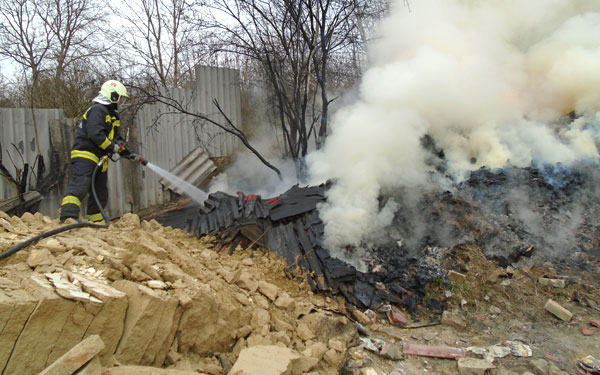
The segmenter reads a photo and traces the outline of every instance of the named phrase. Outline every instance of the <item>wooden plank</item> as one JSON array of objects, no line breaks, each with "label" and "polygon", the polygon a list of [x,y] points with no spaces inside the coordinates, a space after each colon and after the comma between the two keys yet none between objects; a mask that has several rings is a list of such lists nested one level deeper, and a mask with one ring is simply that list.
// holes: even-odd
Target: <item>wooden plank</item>
[{"label": "wooden plank", "polygon": [[298,219],[296,222],[296,231],[299,242],[304,251],[304,254],[310,267],[309,277],[314,277],[317,287],[321,290],[327,290],[327,287],[322,268],[320,263],[315,253],[309,238],[305,231],[304,224],[302,220]]}]

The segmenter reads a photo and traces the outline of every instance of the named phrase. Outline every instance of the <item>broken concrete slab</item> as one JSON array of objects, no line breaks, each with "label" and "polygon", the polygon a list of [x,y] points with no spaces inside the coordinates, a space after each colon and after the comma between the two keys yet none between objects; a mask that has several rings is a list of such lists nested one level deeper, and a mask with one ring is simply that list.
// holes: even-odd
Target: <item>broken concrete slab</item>
[{"label": "broken concrete slab", "polygon": [[228,374],[261,375],[292,375],[301,374],[309,370],[316,365],[316,357],[309,361],[303,360],[306,358],[299,353],[291,349],[270,345],[257,345],[242,350],[237,360]]},{"label": "broken concrete slab", "polygon": [[443,312],[441,322],[446,325],[452,326],[456,328],[462,329],[466,328],[467,324],[466,323],[457,311],[451,311],[447,310]]},{"label": "broken concrete slab", "polygon": [[87,303],[89,304],[74,303],[72,309],[63,326],[59,336],[55,337],[54,340],[52,349],[46,361],[46,366],[48,366],[55,361],[72,348],[84,338],[87,331],[96,314],[100,311],[101,305]]},{"label": "broken concrete slab", "polygon": [[0,333],[0,369],[4,369],[13,350],[13,348],[28,319],[35,308],[38,302],[35,298],[23,290],[0,290],[0,326],[3,327]]},{"label": "broken concrete slab", "polygon": [[[108,364],[110,358],[115,352],[123,334],[125,318],[128,307],[128,300],[125,294],[109,286],[101,288],[94,287],[94,293],[98,296],[102,296],[103,302],[100,306],[100,310],[96,312],[92,321],[87,328],[86,335],[99,335],[105,344],[105,349],[101,351],[99,355],[102,365]],[[86,308],[92,308],[91,304]]]},{"label": "broken concrete slab", "polygon": [[276,301],[274,302],[277,307],[285,310],[293,308],[294,303],[294,299],[290,297],[287,293],[280,293],[280,294]]},{"label": "broken concrete slab", "polygon": [[236,283],[236,285],[237,285],[243,289],[247,290],[252,293],[253,293],[257,290],[259,285],[257,281],[253,279],[252,275],[248,272],[243,272],[240,276]]},{"label": "broken concrete slab", "polygon": [[556,302],[549,298],[544,307],[545,310],[551,313],[558,318],[562,320],[567,322],[571,320],[573,315],[570,311],[566,309]]},{"label": "broken concrete slab", "polygon": [[386,342],[381,349],[380,354],[382,356],[389,359],[394,360],[400,360],[404,358],[403,347],[401,343],[390,343]]},{"label": "broken concrete slab", "polygon": [[[40,275],[34,274],[29,278],[24,278],[23,283],[31,290],[32,296],[38,300],[37,304],[19,335],[5,368],[5,373],[18,374],[30,374],[39,372],[48,366],[47,360],[53,351],[56,342],[60,337],[63,329],[77,302],[60,297],[56,294],[48,281]],[[58,356],[65,353],[57,354]]]},{"label": "broken concrete slab", "polygon": [[458,369],[460,374],[467,375],[483,375],[489,370],[497,367],[491,362],[486,360],[473,358],[459,358],[457,362]]},{"label": "broken concrete slab", "polygon": [[162,296],[152,289],[126,280],[114,282],[113,286],[127,295],[129,306],[126,314],[122,337],[116,351],[116,359],[123,364],[144,365],[150,365],[154,363],[157,355],[163,348],[167,339],[170,335],[173,324],[178,325],[174,320],[176,316],[175,312],[178,305],[178,299],[171,296]]},{"label": "broken concrete slab", "polygon": [[102,367],[100,359],[98,356],[96,356],[84,366],[75,374],[78,375],[102,375]]},{"label": "broken concrete slab", "polygon": [[360,323],[364,325],[367,325],[372,323],[372,320],[363,312],[358,309],[354,309],[352,312],[353,317]]},{"label": "broken concrete slab", "polygon": [[273,284],[267,282],[263,280],[262,280],[258,282],[258,290],[264,295],[272,301],[270,302],[275,302],[279,293],[279,288]]},{"label": "broken concrete slab", "polygon": [[539,278],[538,281],[540,285],[545,286],[551,286],[555,288],[559,288],[561,289],[566,287],[566,280],[562,279],[541,278]]},{"label": "broken concrete slab", "polygon": [[463,283],[466,281],[466,277],[464,274],[454,271],[450,270],[448,274],[448,278],[451,282],[455,284],[459,283]]},{"label": "broken concrete slab", "polygon": [[126,294],[110,286],[101,283],[97,281],[85,276],[78,273],[70,272],[68,275],[70,280],[79,282],[82,286],[82,290],[97,298],[102,301],[113,299],[117,299],[126,297]]},{"label": "broken concrete slab", "polygon": [[61,297],[81,302],[93,302],[100,303],[100,300],[90,295],[89,293],[85,292],[79,287],[71,283],[68,279],[66,274],[55,272],[57,273],[46,273],[44,274],[53,285],[54,285],[56,293],[60,295]]},{"label": "broken concrete slab", "polygon": [[103,342],[98,335],[92,335],[85,339],[68,351],[40,373],[39,375],[71,375],[76,371],[82,367],[95,356],[105,347]]},{"label": "broken concrete slab", "polygon": [[296,330],[296,335],[304,341],[306,341],[312,339],[316,337],[315,333],[309,327],[306,322],[300,322],[297,327]]},{"label": "broken concrete slab", "polygon": [[39,265],[44,264],[50,264],[53,257],[50,251],[46,249],[35,249],[35,248],[31,250],[27,259],[27,264],[33,269]]}]

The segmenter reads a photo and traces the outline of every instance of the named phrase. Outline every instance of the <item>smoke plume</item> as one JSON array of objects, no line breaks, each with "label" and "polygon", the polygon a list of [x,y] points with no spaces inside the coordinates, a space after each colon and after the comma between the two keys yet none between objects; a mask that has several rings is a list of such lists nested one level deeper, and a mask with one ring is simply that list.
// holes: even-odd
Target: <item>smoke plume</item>
[{"label": "smoke plume", "polygon": [[219,174],[212,180],[209,188],[209,192],[220,191],[235,195],[240,192],[259,195],[263,198],[268,198],[276,196],[287,190],[297,182],[296,166],[292,160],[284,160],[280,157],[281,151],[266,127],[262,127],[256,130],[250,142],[253,146],[269,163],[277,168],[281,174],[281,178],[271,169],[266,167],[256,156],[247,150],[237,152],[232,163],[225,172]]},{"label": "smoke plume", "polygon": [[[600,2],[596,0],[420,0],[411,3],[408,10],[404,0],[396,0],[388,17],[380,24],[369,53],[369,66],[360,85],[358,99],[338,111],[330,123],[331,132],[324,147],[308,156],[312,184],[333,178],[336,182],[328,193],[328,202],[319,209],[325,225],[326,246],[332,250],[373,240],[379,231],[391,222],[399,206],[391,200],[383,208],[378,198],[383,193],[402,187],[420,187],[432,183],[427,174],[434,168],[427,161],[431,155],[422,147],[421,139],[426,135],[444,152],[448,173],[458,181],[470,171],[485,166],[494,169],[508,166],[525,167],[533,163],[570,165],[579,161],[597,161],[599,157],[600,81]],[[573,110],[578,116],[575,121],[565,116]]]}]

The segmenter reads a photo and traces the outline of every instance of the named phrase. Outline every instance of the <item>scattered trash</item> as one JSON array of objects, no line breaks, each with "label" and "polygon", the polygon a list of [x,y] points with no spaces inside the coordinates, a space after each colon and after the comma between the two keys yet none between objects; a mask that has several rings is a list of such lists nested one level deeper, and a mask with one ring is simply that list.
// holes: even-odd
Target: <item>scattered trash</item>
[{"label": "scattered trash", "polygon": [[591,325],[597,327],[595,328],[600,328],[600,320],[592,320],[588,323]]},{"label": "scattered trash", "polygon": [[385,341],[380,339],[374,339],[362,337],[360,337],[360,339],[366,349],[374,352],[379,353],[385,343]]},{"label": "scattered trash", "polygon": [[464,307],[467,303],[468,302],[464,299],[462,299],[460,303],[462,309],[463,307],[464,309]]},{"label": "scattered trash", "polygon": [[578,361],[579,364],[582,369],[593,374],[600,374],[600,360],[597,359],[590,355],[588,356],[583,358]]},{"label": "scattered trash", "polygon": [[452,297],[454,295],[451,291],[447,290],[446,292],[445,290],[445,297],[448,298]]},{"label": "scattered trash", "polygon": [[357,322],[356,323],[358,332],[360,332],[358,333],[366,336],[370,334],[369,333],[366,329],[361,323]]},{"label": "scattered trash", "polygon": [[521,342],[517,341],[507,341],[503,344],[510,348],[511,352],[512,355],[520,357],[530,357],[532,356],[532,352],[531,348],[527,345]]}]

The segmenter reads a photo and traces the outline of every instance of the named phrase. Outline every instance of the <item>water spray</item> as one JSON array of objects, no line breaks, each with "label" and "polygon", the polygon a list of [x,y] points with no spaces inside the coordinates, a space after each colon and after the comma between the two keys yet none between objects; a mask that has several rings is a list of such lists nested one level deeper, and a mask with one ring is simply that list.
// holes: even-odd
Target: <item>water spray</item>
[{"label": "water spray", "polygon": [[131,153],[126,156],[121,157],[139,161],[142,165],[147,167],[174,185],[184,193],[198,203],[203,207],[203,203],[208,197],[207,193],[179,177],[163,169],[152,163],[150,163],[144,158],[137,154]]}]

